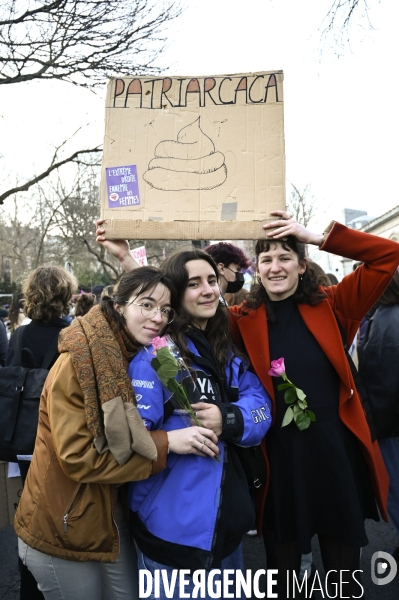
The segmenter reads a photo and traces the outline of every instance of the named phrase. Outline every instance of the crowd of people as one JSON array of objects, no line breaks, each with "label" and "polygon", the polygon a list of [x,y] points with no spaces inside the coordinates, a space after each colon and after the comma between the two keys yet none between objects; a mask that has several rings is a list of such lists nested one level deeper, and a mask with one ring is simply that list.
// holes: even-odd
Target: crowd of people
[{"label": "crowd of people", "polygon": [[[250,290],[245,290],[243,272],[251,263],[239,247],[221,242],[200,250],[177,252],[166,259],[161,268],[137,266],[125,240],[106,240],[102,221],[97,221],[97,241],[119,260],[125,272],[118,283],[105,289],[99,302],[91,295],[75,295],[78,283],[68,271],[54,266],[39,267],[29,276],[12,312],[13,330],[3,364],[13,365],[15,332],[20,326],[24,365],[37,368],[52,341],[58,338],[58,348],[40,400],[36,445],[31,461],[19,461],[24,487],[15,519],[21,571],[21,600],[32,598],[84,600],[139,598],[138,570],[154,573],[161,569],[173,580],[173,569],[204,570],[207,578],[215,568],[221,581],[225,570],[244,571],[242,536],[255,528],[264,539],[268,569],[276,569],[278,598],[298,597],[298,591],[287,588],[287,573],[300,573],[303,556],[310,554],[312,537],[318,536],[325,571],[331,571],[330,585],[337,584],[340,570],[352,575],[341,586],[345,598],[359,596],[358,577],[360,551],[368,542],[364,524],[366,519],[390,518],[399,532],[399,383],[395,361],[399,342],[390,324],[399,316],[399,244],[333,223],[320,235],[301,226],[286,211],[275,211],[255,249],[256,278]],[[187,380],[193,381],[191,421],[177,406],[174,389],[155,371],[158,342],[166,332],[186,367]],[[358,261],[358,267],[339,282],[306,257],[306,244]],[[359,367],[376,427],[371,428],[344,348],[357,339]],[[163,579],[159,590],[161,598],[172,597]],[[176,381],[190,395],[190,386],[176,374]],[[190,594],[196,585],[194,575],[183,591]],[[184,597],[177,584],[173,598]],[[71,300],[77,300],[73,316]]]}]

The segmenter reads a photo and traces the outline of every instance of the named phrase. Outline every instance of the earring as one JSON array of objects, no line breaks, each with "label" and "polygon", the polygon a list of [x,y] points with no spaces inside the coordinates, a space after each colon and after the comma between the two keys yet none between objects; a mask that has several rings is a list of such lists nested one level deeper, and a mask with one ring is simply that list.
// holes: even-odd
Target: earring
[{"label": "earring", "polygon": [[303,278],[303,274],[300,274],[300,280],[302,283]]}]

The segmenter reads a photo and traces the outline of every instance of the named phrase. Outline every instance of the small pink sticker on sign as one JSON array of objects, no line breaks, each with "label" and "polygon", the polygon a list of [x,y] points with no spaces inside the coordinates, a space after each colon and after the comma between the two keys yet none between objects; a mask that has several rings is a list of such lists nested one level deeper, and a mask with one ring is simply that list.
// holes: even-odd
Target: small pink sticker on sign
[{"label": "small pink sticker on sign", "polygon": [[137,175],[137,169],[136,165],[127,165],[129,166],[109,167],[106,168],[106,177],[108,201],[108,208],[119,208],[140,205],[140,200]]}]

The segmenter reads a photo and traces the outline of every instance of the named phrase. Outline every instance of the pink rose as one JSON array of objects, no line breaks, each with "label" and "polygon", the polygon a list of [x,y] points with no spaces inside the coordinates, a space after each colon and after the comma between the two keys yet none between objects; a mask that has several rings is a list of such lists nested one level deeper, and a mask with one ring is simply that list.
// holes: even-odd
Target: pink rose
[{"label": "pink rose", "polygon": [[271,369],[267,372],[271,376],[278,377],[282,376],[283,373],[285,373],[285,368],[284,359],[283,357],[279,358],[279,359],[271,361]]},{"label": "pink rose", "polygon": [[162,349],[160,348],[167,347],[168,345],[167,340],[163,337],[158,336],[154,338],[153,338],[152,342],[153,350],[154,355],[156,351]]}]

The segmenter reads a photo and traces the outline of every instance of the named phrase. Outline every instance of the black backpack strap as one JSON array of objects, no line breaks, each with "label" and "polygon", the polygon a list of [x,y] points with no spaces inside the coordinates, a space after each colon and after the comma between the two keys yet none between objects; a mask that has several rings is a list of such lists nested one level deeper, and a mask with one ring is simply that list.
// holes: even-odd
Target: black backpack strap
[{"label": "black backpack strap", "polygon": [[30,369],[21,368],[19,376],[15,384],[11,413],[9,417],[7,429],[4,439],[5,442],[10,442],[13,436],[16,425],[24,388],[27,375]]},{"label": "black backpack strap", "polygon": [[358,371],[349,353],[349,349],[346,332],[335,313],[334,313],[340,332],[344,348],[350,369],[358,392],[362,401],[371,435],[373,441],[377,440],[373,417],[367,391],[361,379]]},{"label": "black backpack strap", "polygon": [[52,363],[58,356],[59,352],[58,349],[58,345],[59,331],[54,337],[46,353],[42,362],[41,368],[44,369],[49,370]]},{"label": "black backpack strap", "polygon": [[12,366],[22,366],[21,342],[22,330],[23,326],[19,326],[15,331],[13,335],[14,349],[14,354],[12,362]]}]

